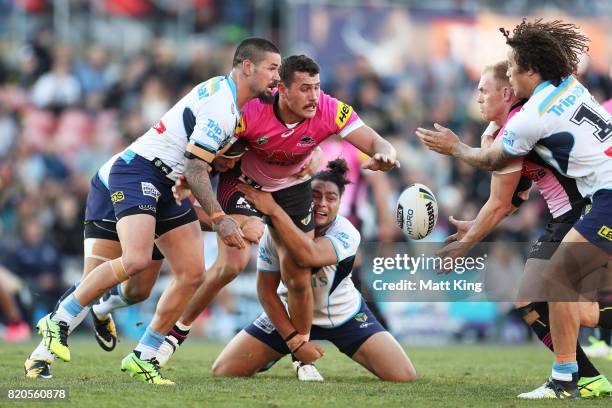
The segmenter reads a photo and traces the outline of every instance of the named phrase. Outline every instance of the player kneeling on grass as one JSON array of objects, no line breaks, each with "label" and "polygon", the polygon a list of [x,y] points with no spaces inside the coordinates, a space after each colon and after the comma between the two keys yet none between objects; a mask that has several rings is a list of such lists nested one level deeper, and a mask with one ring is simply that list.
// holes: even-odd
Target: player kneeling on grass
[{"label": "player kneeling on grass", "polygon": [[[360,241],[360,233],[346,218],[338,215],[341,196],[348,181],[346,177],[347,166],[344,160],[338,159],[328,164],[328,169],[315,175],[312,182],[315,224],[315,239],[313,240],[295,226],[291,219],[274,200],[270,194],[245,185],[239,186],[249,201],[270,218],[279,235],[284,237],[289,253],[301,267],[312,268],[312,287],[314,298],[313,327],[308,335],[298,334],[286,310],[287,290],[281,280],[279,258],[276,249],[267,229],[260,243],[258,262],[257,291],[265,312],[232,339],[216,360],[212,369],[214,376],[251,376],[268,368],[285,355],[291,354],[302,362],[312,362],[323,354],[323,349],[309,340],[329,340],[341,351],[383,380],[390,381],[415,381],[416,372],[411,362],[399,344],[379,323],[364,303],[360,294],[349,278]],[[300,378],[300,371],[307,367],[305,374],[314,371],[314,366],[301,364],[297,369]]]}]

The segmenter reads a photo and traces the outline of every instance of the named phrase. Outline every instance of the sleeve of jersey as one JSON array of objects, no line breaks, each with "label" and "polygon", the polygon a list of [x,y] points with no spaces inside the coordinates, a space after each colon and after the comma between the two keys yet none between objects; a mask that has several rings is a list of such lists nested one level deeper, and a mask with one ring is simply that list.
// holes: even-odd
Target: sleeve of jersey
[{"label": "sleeve of jersey", "polygon": [[257,268],[258,272],[273,273],[280,273],[280,267],[278,255],[275,248],[274,243],[271,237],[267,228],[266,229],[261,239],[258,251],[257,264]]},{"label": "sleeve of jersey", "polygon": [[196,122],[192,133],[187,144],[185,156],[188,158],[194,156],[207,162],[211,163],[220,147],[224,145],[224,125],[223,121],[229,120],[233,121],[233,117],[230,117],[228,108],[225,114],[222,109],[227,106],[220,101],[211,99],[200,108],[196,117]]},{"label": "sleeve of jersey", "polygon": [[523,111],[518,113],[507,123],[503,132],[500,136],[502,139],[502,146],[505,152],[512,156],[523,156],[529,153],[533,148],[537,142],[543,135],[540,127],[535,124],[540,121],[535,120],[530,123],[527,112]]},{"label": "sleeve of jersey", "polygon": [[334,229],[324,236],[331,241],[337,256],[337,263],[356,254],[360,243],[360,235],[353,225],[348,220],[343,219],[339,227]]},{"label": "sleeve of jersey", "polygon": [[326,117],[329,119],[331,128],[333,132],[339,135],[343,138],[356,129],[364,125],[360,118],[350,105],[325,94],[321,91],[321,98],[326,110]]}]

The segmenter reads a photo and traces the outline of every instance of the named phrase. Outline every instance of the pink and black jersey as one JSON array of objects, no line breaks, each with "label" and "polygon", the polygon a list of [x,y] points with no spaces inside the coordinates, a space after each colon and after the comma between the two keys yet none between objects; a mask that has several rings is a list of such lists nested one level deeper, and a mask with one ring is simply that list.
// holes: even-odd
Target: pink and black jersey
[{"label": "pink and black jersey", "polygon": [[[522,170],[522,175],[531,179],[540,191],[546,202],[553,218],[557,218],[573,209],[584,205],[584,198],[580,193],[576,184],[576,180],[565,176],[543,160],[536,152],[532,151],[523,157]],[[526,100],[522,100],[512,106],[507,118],[506,125],[514,115],[520,111]],[[505,124],[498,133],[499,136],[504,134]]]},{"label": "pink and black jersey", "polygon": [[277,191],[305,181],[292,176],[299,172],[319,144],[331,135],[336,134],[345,137],[363,124],[351,106],[332,97],[321,91],[315,116],[293,125],[283,123],[277,111],[278,95],[274,104],[266,104],[256,99],[249,102],[244,106],[241,120],[235,137],[247,139],[248,149],[241,161],[242,174],[259,184],[264,191]]}]

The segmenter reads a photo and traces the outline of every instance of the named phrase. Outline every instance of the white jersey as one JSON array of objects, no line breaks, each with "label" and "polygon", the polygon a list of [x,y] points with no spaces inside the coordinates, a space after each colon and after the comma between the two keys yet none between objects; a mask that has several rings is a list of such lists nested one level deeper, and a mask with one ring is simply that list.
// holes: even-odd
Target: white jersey
[{"label": "white jersey", "polygon": [[603,189],[612,189],[612,129],[611,116],[573,76],[569,76],[557,86],[547,81],[539,85],[520,111],[507,124],[502,136],[504,150],[513,156],[523,156],[533,150],[545,161],[565,176],[576,179],[577,186],[582,196],[591,196],[597,191]]},{"label": "white jersey", "polygon": [[[361,309],[361,295],[355,287],[351,279],[351,274],[355,258],[361,239],[359,232],[346,218],[338,215],[323,236],[331,241],[337,256],[337,263],[319,268],[313,268],[311,280],[314,298],[313,325],[328,328],[340,326],[350,319]],[[260,242],[257,267],[259,273],[280,273],[279,261],[273,240],[267,227]],[[287,289],[281,281],[277,292],[284,304],[287,305]]]},{"label": "white jersey", "polygon": [[149,160],[159,159],[172,171],[166,176],[175,181],[184,169],[184,155],[188,152],[210,163],[213,159],[215,154],[231,139],[240,120],[240,113],[237,107],[236,96],[236,86],[230,75],[224,77],[220,76],[212,78],[198,85],[179,101],[151,128],[142,136],[130,145],[128,149]]}]

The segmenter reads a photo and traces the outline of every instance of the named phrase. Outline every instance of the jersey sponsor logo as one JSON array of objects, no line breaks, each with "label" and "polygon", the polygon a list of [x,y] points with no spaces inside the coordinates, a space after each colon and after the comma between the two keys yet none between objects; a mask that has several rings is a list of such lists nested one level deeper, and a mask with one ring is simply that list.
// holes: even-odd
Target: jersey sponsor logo
[{"label": "jersey sponsor logo", "polygon": [[505,144],[512,147],[514,143],[515,136],[516,136],[515,132],[506,130],[504,130],[504,132],[502,136],[502,139]]},{"label": "jersey sponsor logo", "polygon": [[161,195],[161,194],[153,184],[149,182],[141,182],[142,193],[144,196],[148,196],[152,197],[157,201]]},{"label": "jersey sponsor logo", "polygon": [[[572,107],[576,102],[581,95],[585,92],[585,88],[581,85],[577,85],[571,93],[571,94],[564,98],[560,98],[558,104],[553,102],[558,98],[554,98],[546,107],[547,108],[546,113],[553,113],[557,116],[561,116],[561,114],[565,112],[566,109]],[[540,110],[540,117],[543,113]],[[550,103],[554,103],[551,106]],[[561,95],[562,93],[558,94]]]},{"label": "jersey sponsor logo", "polygon": [[158,134],[162,134],[167,130],[164,123],[160,120],[153,126],[153,128]]},{"label": "jersey sponsor logo", "polygon": [[300,220],[301,223],[306,226],[309,224],[312,218],[312,212],[307,215],[307,216]]},{"label": "jersey sponsor logo", "polygon": [[215,77],[210,79],[198,87],[197,93],[199,99],[203,99],[203,98],[211,96],[215,93],[220,89],[221,77]]},{"label": "jersey sponsor logo", "polygon": [[298,147],[310,147],[315,145],[316,141],[311,137],[307,136],[303,136],[299,141],[297,144]]},{"label": "jersey sponsor logo", "polygon": [[356,315],[355,315],[354,319],[357,321],[362,322],[366,322],[368,319],[368,317],[366,313],[365,312],[361,312]]},{"label": "jersey sponsor logo", "polygon": [[267,249],[262,246],[260,246],[258,252],[258,259],[267,264],[271,266],[273,265],[273,263],[270,255]]},{"label": "jersey sponsor logo", "polygon": [[263,148],[259,148],[256,146],[254,146],[253,151],[263,160],[267,163],[282,166],[289,166],[300,162],[310,153],[309,151],[301,152],[288,152],[284,150],[275,150],[271,152],[267,151]]},{"label": "jersey sponsor logo", "polygon": [[294,133],[295,129],[290,129],[290,130],[283,132],[280,136],[281,138],[285,138],[290,136]]},{"label": "jersey sponsor logo", "polygon": [[223,145],[223,139],[221,139],[222,130],[218,123],[212,119],[208,119],[208,122],[205,129],[206,135],[216,142],[219,146]]},{"label": "jersey sponsor logo", "polygon": [[608,157],[612,157],[612,147],[609,148],[605,151],[604,152]]},{"label": "jersey sponsor logo", "polygon": [[274,330],[275,332],[275,327],[267,316],[259,316],[253,323],[254,327],[255,326],[267,334],[271,334]]},{"label": "jersey sponsor logo", "polygon": [[367,328],[367,327],[372,325],[375,323],[371,322],[363,322],[365,323],[361,323],[359,327],[361,328],[359,329]]},{"label": "jersey sponsor logo", "polygon": [[332,235],[332,236],[336,238],[342,245],[345,248],[343,249],[348,249],[350,245],[348,241],[349,239],[349,235],[344,232],[337,232]]},{"label": "jersey sponsor logo", "polygon": [[263,136],[259,138],[255,141],[256,146],[257,145],[262,145],[269,142],[269,137],[267,136]]},{"label": "jersey sponsor logo", "polygon": [[608,240],[612,241],[612,228],[609,227],[605,225],[604,225],[599,229],[598,234],[598,235]]},{"label": "jersey sponsor logo", "polygon": [[111,201],[114,205],[115,204],[124,200],[125,198],[123,191],[117,191],[111,195]]},{"label": "jersey sponsor logo", "polygon": [[342,129],[345,125],[349,117],[351,116],[353,109],[350,105],[340,101],[338,101],[337,114],[336,112],[335,122],[338,128]]},{"label": "jersey sponsor logo", "polygon": [[251,211],[256,212],[246,200],[244,197],[240,197],[237,201],[236,204],[236,208],[251,210]]}]

